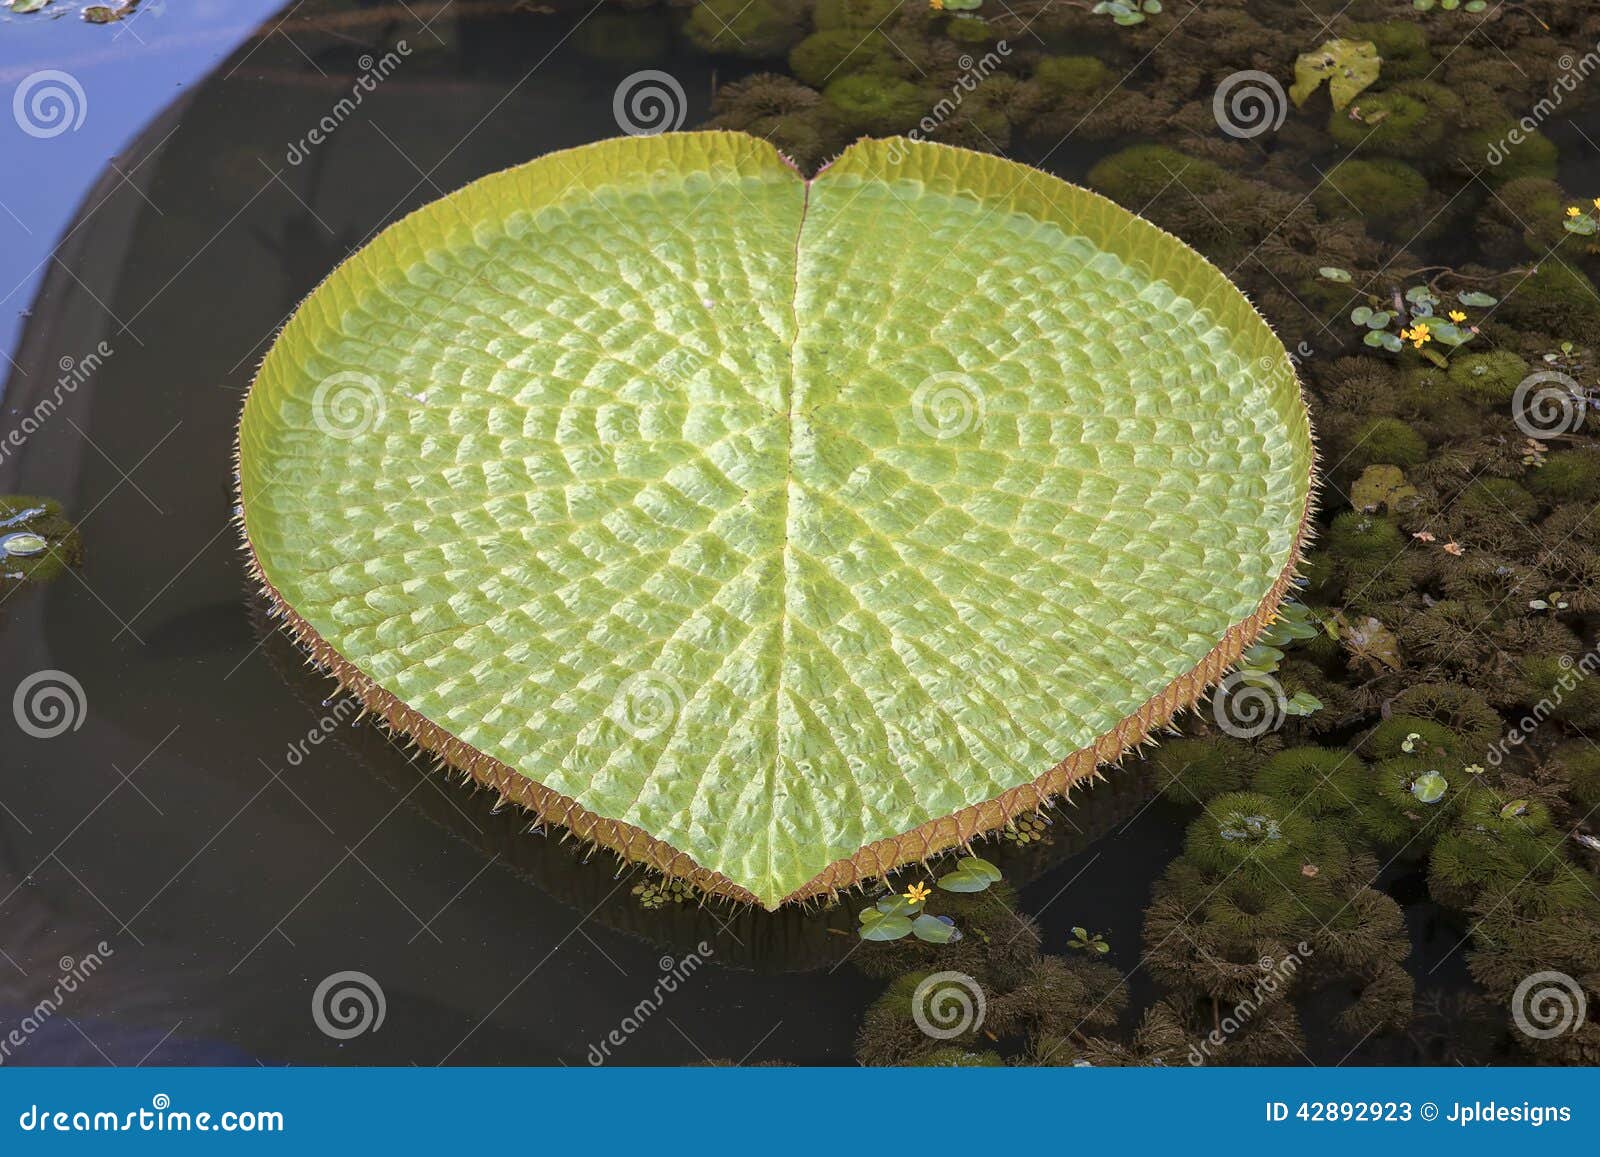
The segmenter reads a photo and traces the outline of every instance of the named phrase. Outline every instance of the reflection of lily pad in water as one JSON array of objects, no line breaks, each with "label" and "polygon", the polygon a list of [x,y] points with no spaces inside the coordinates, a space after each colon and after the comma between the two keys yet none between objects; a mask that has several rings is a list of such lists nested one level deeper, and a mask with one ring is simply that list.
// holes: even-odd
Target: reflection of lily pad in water
[{"label": "reflection of lily pad in water", "polygon": [[1287,354],[1237,289],[1193,251],[1108,201],[1002,159],[913,142],[857,144],[810,183],[754,138],[709,132],[601,143],[488,177],[394,226],[334,273],[294,317],[270,353],[248,399],[240,431],[242,516],[261,576],[305,644],[384,719],[496,789],[587,838],[716,892],[769,905],[858,883],[995,829],[1080,782],[1196,698],[1260,632],[1288,584],[1309,495],[1309,427]]}]

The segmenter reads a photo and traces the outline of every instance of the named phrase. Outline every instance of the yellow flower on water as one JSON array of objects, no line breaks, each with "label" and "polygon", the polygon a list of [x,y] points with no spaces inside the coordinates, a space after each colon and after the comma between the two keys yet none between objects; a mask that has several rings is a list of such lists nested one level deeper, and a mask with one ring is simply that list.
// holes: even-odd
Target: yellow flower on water
[{"label": "yellow flower on water", "polygon": [[1466,316],[1464,312],[1452,310],[1448,315],[1451,321],[1458,324],[1466,320]]},{"label": "yellow flower on water", "polygon": [[1577,218],[1580,214],[1580,209],[1576,206],[1569,206],[1566,211],[1566,215],[1570,218]]},{"label": "yellow flower on water", "polygon": [[1402,329],[1400,335],[1403,339],[1411,341],[1415,348],[1421,348],[1422,345],[1431,340],[1431,333],[1426,326],[1419,325],[1408,329]]},{"label": "yellow flower on water", "polygon": [[942,11],[944,8],[944,0],[929,0],[930,8],[935,11]]},{"label": "yellow flower on water", "polygon": [[1594,198],[1592,203],[1595,208],[1600,209],[1600,197]]},{"label": "yellow flower on water", "polygon": [[[930,889],[922,883],[915,883],[909,887],[903,895],[908,902],[914,905],[921,905],[931,893]],[[934,0],[935,3],[941,3],[943,0]]]}]

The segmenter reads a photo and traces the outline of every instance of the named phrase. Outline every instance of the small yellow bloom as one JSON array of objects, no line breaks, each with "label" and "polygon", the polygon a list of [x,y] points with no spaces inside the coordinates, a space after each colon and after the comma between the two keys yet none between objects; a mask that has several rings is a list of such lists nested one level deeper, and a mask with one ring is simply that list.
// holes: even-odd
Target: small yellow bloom
[{"label": "small yellow bloom", "polygon": [[1576,206],[1569,206],[1566,211],[1566,215],[1570,218],[1577,218],[1580,214],[1580,209]]},{"label": "small yellow bloom", "polygon": [[1451,321],[1458,324],[1466,320],[1466,316],[1464,312],[1452,310],[1448,315]]},{"label": "small yellow bloom", "polygon": [[944,8],[944,0],[929,0],[930,8],[935,11],[942,11]]},{"label": "small yellow bloom", "polygon": [[1420,348],[1427,342],[1431,340],[1431,333],[1426,326],[1418,325],[1409,329],[1402,329],[1400,335],[1403,339],[1411,341],[1415,348]]},{"label": "small yellow bloom", "polygon": [[921,905],[931,893],[930,889],[922,883],[915,883],[903,894],[905,899],[913,905]]},{"label": "small yellow bloom", "polygon": [[1596,209],[1600,209],[1600,197],[1594,198],[1592,203]]}]

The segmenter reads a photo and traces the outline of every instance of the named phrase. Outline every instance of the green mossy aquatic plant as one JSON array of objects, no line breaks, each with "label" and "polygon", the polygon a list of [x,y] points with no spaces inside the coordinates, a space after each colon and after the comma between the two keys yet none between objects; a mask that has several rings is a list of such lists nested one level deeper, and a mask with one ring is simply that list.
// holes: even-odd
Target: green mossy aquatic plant
[{"label": "green mossy aquatic plant", "polygon": [[898,76],[901,66],[889,41],[881,32],[874,30],[863,33],[847,29],[831,29],[818,32],[799,42],[789,54],[789,67],[796,77],[808,85],[820,88],[846,76],[863,75],[886,78]]},{"label": "green mossy aquatic plant", "polygon": [[1501,314],[1505,322],[1554,335],[1573,334],[1591,334],[1600,332],[1600,295],[1591,278],[1555,254],[1540,264],[1507,295]]},{"label": "green mossy aquatic plant", "polygon": [[[1558,151],[1554,143],[1537,131],[1531,132],[1514,120],[1464,132],[1456,143],[1456,151],[1462,167],[1481,176],[1484,181],[1492,185],[1502,185],[1519,180],[1530,179],[1553,180],[1557,174]],[[1484,166],[1484,158],[1497,143],[1505,141],[1510,136],[1517,141],[1514,147],[1505,150],[1498,164]]]},{"label": "green mossy aquatic plant", "polygon": [[1222,737],[1208,738],[1183,737],[1162,743],[1147,757],[1157,772],[1157,788],[1170,800],[1181,805],[1202,804],[1218,795],[1242,789],[1248,781],[1251,769],[1260,759],[1248,745]]},{"label": "green mossy aquatic plant", "polygon": [[698,0],[689,15],[685,30],[691,41],[706,51],[760,59],[780,57],[803,36],[805,19],[803,6],[795,0]]},{"label": "green mossy aquatic plant", "polygon": [[826,153],[824,130],[820,116],[821,94],[789,77],[767,73],[759,73],[720,87],[713,103],[713,127],[742,131],[770,142],[805,171],[813,171]]},{"label": "green mossy aquatic plant", "polygon": [[[860,883],[995,830],[1085,780],[1192,701],[1267,627],[1288,585],[1310,496],[1311,438],[1297,383],[1283,346],[1216,268],[1108,201],[993,157],[914,142],[860,143],[807,183],[763,141],[713,132],[604,142],[492,176],[402,221],[336,271],[279,336],[251,391],[239,430],[242,519],[259,577],[301,642],[383,721],[547,820],[711,893],[774,905]],[[1134,409],[1121,359],[1145,351],[1187,370],[1163,388],[1180,424]],[[937,310],[920,288],[928,264],[1013,285],[1004,303],[944,286]],[[1054,575],[1023,608],[1016,574]],[[1137,588],[1125,583],[1129,551],[1142,558]]]},{"label": "green mossy aquatic plant", "polygon": [[1364,93],[1343,110],[1335,110],[1329,118],[1328,130],[1335,142],[1346,148],[1387,154],[1410,159],[1426,154],[1443,141],[1458,127],[1462,105],[1459,97],[1447,87],[1431,81],[1410,81],[1382,91]]},{"label": "green mossy aquatic plant", "polygon": [[1387,83],[1423,78],[1435,70],[1435,61],[1426,33],[1418,23],[1405,20],[1390,20],[1381,22],[1363,22],[1350,25],[1346,31],[1347,38],[1357,41],[1370,41],[1381,61],[1381,74]]},{"label": "green mossy aquatic plant", "polygon": [[1549,454],[1535,470],[1531,471],[1526,480],[1527,488],[1535,494],[1552,502],[1570,502],[1593,503],[1600,500],[1600,451],[1593,447],[1584,447],[1579,449],[1559,451]]},{"label": "green mossy aquatic plant", "polygon": [[1447,373],[1447,380],[1456,395],[1476,405],[1500,407],[1510,402],[1517,386],[1531,372],[1528,363],[1512,350],[1495,350],[1484,353],[1463,355],[1453,359]]},{"label": "green mossy aquatic plant", "polygon": [[1223,186],[1228,181],[1224,170],[1213,162],[1190,156],[1162,145],[1137,145],[1106,157],[1090,168],[1087,179],[1090,186],[1123,205],[1139,209],[1147,208],[1150,202],[1177,184],[1184,190],[1196,194],[1210,193]]},{"label": "green mossy aquatic plant", "polygon": [[1264,763],[1253,780],[1252,788],[1259,793],[1287,799],[1300,799],[1304,810],[1311,816],[1342,812],[1356,806],[1354,801],[1362,796],[1367,774],[1366,762],[1354,752],[1318,747],[1306,746],[1288,748],[1275,754]]},{"label": "green mossy aquatic plant", "polygon": [[1104,62],[1092,56],[1045,56],[1034,67],[1033,78],[1046,97],[1053,100],[1072,100],[1096,97],[1111,87],[1118,79]]},{"label": "green mossy aquatic plant", "polygon": [[842,75],[824,88],[825,112],[845,130],[851,132],[893,133],[911,128],[925,112],[928,102],[922,90],[915,84],[898,78],[863,75]]},{"label": "green mossy aquatic plant", "polygon": [[1367,218],[1380,222],[1392,221],[1414,212],[1426,202],[1429,190],[1426,179],[1416,170],[1401,161],[1389,159],[1363,160],[1347,160],[1330,172],[1314,195],[1315,204],[1326,216]]}]

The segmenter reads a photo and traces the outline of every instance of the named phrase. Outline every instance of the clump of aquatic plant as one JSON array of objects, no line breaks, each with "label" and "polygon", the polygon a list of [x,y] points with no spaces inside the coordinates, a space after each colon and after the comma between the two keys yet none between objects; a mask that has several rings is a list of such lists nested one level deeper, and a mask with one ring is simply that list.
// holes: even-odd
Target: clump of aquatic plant
[{"label": "clump of aquatic plant", "polygon": [[[1216,1028],[1213,1046],[1195,1064],[1217,1055],[1254,1064],[1293,1060],[1304,1046],[1295,1000],[1322,985],[1346,981],[1360,994],[1340,1018],[1354,1033],[1400,1027],[1409,1014],[1410,980],[1398,966],[1407,949],[1399,912],[1393,901],[1367,887],[1374,865],[1349,849],[1350,827],[1314,817],[1316,807],[1333,814],[1350,809],[1339,792],[1362,792],[1360,760],[1349,773],[1341,765],[1341,753],[1306,749],[1263,767],[1260,787],[1288,786],[1288,797],[1258,791],[1219,797],[1191,826],[1183,855],[1167,868],[1146,917],[1145,940],[1150,970],[1172,992],[1168,998],[1200,1035]],[[1295,781],[1300,774],[1320,776],[1320,802],[1308,810],[1299,800],[1308,786]]]},{"label": "clump of aquatic plant", "polygon": [[1329,133],[1340,146],[1408,158],[1425,155],[1460,133],[1462,124],[1462,100],[1451,88],[1430,80],[1406,81],[1378,92],[1364,92],[1345,109],[1332,111],[1328,124]]},{"label": "clump of aquatic plant", "polygon": [[828,144],[828,132],[820,117],[821,93],[792,78],[771,73],[760,73],[720,86],[713,101],[712,126],[746,132],[771,141],[787,156],[808,171],[822,160]]},{"label": "clump of aquatic plant", "polygon": [[1243,788],[1261,758],[1255,749],[1245,742],[1223,736],[1172,738],[1161,743],[1146,757],[1157,772],[1157,788],[1167,799],[1179,804],[1202,804],[1214,797]]},{"label": "clump of aquatic plant", "polygon": [[1584,207],[1570,205],[1566,208],[1563,226],[1567,232],[1584,237],[1593,237],[1600,229],[1600,196],[1592,200],[1590,206]]},{"label": "clump of aquatic plant", "polygon": [[1071,938],[1067,945],[1069,949],[1094,954],[1106,954],[1110,952],[1110,945],[1103,936],[1097,933],[1091,933],[1082,926],[1073,926],[1071,930]]},{"label": "clump of aquatic plant", "polygon": [[952,943],[962,937],[952,917],[929,914],[922,910],[930,892],[926,886],[916,882],[903,893],[892,893],[879,898],[873,906],[860,911],[858,935],[863,941],[890,942],[910,936],[932,944]]},{"label": "clump of aquatic plant", "polygon": [[1298,799],[1305,814],[1312,817],[1342,814],[1360,806],[1355,802],[1363,797],[1368,773],[1367,762],[1354,752],[1313,746],[1288,747],[1267,759],[1251,783],[1255,792],[1276,798]]},{"label": "clump of aquatic plant", "polygon": [[67,567],[80,565],[83,555],[82,540],[75,526],[55,500],[33,496],[0,496],[0,587],[7,583],[46,581],[56,577]]},{"label": "clump of aquatic plant", "polygon": [[1391,222],[1409,216],[1415,217],[1429,199],[1428,181],[1420,172],[1400,160],[1388,158],[1346,160],[1328,173],[1326,178],[1313,194],[1313,200],[1320,212],[1330,218],[1356,218],[1381,222]]},{"label": "clump of aquatic plant", "polygon": [[780,55],[804,36],[805,11],[797,0],[699,0],[689,14],[686,30],[691,41],[706,51],[755,58],[767,58]]},{"label": "clump of aquatic plant", "polygon": [[[1434,347],[1457,348],[1471,341],[1479,332],[1464,309],[1494,306],[1499,299],[1475,289],[1454,293],[1455,303],[1448,306],[1431,285],[1418,284],[1395,290],[1389,299],[1370,294],[1366,303],[1353,307],[1348,320],[1361,333],[1364,345],[1397,353],[1409,346],[1440,367],[1447,368],[1450,361]],[[1319,271],[1325,279],[1339,283],[1350,283],[1351,274],[1339,267],[1325,267]]]},{"label": "clump of aquatic plant", "polygon": [[[962,934],[953,918],[923,911],[932,891],[924,884],[916,881],[901,893],[892,893],[879,898],[873,906],[860,911],[858,935],[866,941],[893,942],[909,935],[930,943],[943,944],[959,940]],[[974,856],[965,856],[958,860],[951,871],[936,878],[936,887],[943,892],[965,894],[984,893],[1004,878],[993,862]]]},{"label": "clump of aquatic plant", "polygon": [[[869,1009],[857,1037],[856,1054],[861,1063],[873,1065],[995,1063],[1000,1054],[983,1042],[1021,1041],[1018,1063],[1064,1065],[1090,1044],[1087,1034],[1112,1030],[1128,998],[1120,973],[1101,961],[1095,937],[1085,933],[1086,950],[1061,956],[1044,954],[1044,940],[1035,922],[1017,909],[1014,895],[1002,884],[981,893],[930,893],[927,904],[948,904],[970,934],[946,945],[922,944],[913,937],[864,947],[851,955],[852,962],[891,981],[884,993]],[[981,1063],[959,1059],[949,1051],[983,1056]]]}]

